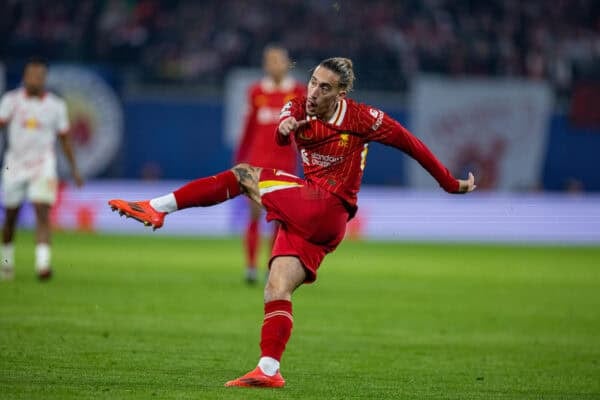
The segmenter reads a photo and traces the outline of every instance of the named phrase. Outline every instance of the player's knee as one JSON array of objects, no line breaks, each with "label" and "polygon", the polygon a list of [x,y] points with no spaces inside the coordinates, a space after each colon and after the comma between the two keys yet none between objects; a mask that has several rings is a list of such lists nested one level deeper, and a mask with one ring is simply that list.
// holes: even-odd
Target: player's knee
[{"label": "player's knee", "polygon": [[265,302],[268,302],[276,300],[286,300],[291,301],[292,291],[284,285],[279,282],[269,279],[265,286],[264,293],[264,298]]},{"label": "player's knee", "polygon": [[231,169],[235,172],[243,170],[249,173],[256,173],[260,168],[252,165],[248,163],[240,163],[236,165]]},{"label": "player's knee", "polygon": [[232,169],[234,172],[241,169],[249,170],[249,169],[253,167],[250,164],[246,163],[238,163],[240,164],[236,164]]},{"label": "player's knee", "polygon": [[258,181],[258,179],[260,174],[261,168],[253,166],[247,163],[241,163],[234,166],[231,170],[236,176],[238,180],[241,184],[251,181]]},{"label": "player's knee", "polygon": [[264,294],[265,302],[276,300],[291,300],[293,291],[304,282],[306,275],[305,271],[300,262],[296,257],[291,257],[281,256],[274,259],[271,265],[271,269],[267,283],[265,286]]}]

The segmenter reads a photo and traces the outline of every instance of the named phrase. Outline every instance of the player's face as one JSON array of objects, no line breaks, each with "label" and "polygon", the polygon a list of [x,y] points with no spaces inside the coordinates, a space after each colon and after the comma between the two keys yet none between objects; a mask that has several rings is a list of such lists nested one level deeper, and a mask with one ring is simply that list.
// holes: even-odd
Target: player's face
[{"label": "player's face", "polygon": [[339,75],[332,71],[319,65],[313,73],[308,83],[307,94],[306,111],[309,116],[316,116],[321,119],[328,119],[334,112],[338,101],[346,95],[346,91],[339,88]]},{"label": "player's face", "polygon": [[265,73],[269,76],[274,80],[278,82],[282,80],[288,72],[289,68],[289,59],[285,51],[281,49],[273,48],[265,51],[263,59],[263,66]]},{"label": "player's face", "polygon": [[23,82],[26,89],[29,93],[34,94],[38,94],[44,90],[46,78],[47,70],[46,66],[42,64],[37,64],[33,63],[27,65],[24,72]]}]

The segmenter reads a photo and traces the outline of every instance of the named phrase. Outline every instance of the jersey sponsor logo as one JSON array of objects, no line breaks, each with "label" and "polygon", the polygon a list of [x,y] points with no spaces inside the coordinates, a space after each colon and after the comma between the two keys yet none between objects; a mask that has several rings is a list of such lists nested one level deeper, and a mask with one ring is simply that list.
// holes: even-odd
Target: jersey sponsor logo
[{"label": "jersey sponsor logo", "polygon": [[264,105],[257,110],[257,122],[260,124],[274,124],[278,123],[281,116],[278,108],[269,107]]},{"label": "jersey sponsor logo", "polygon": [[23,120],[23,128],[27,129],[28,130],[33,130],[31,131],[38,129],[40,126],[40,124],[38,120],[34,117],[30,117]]},{"label": "jersey sponsor logo", "polygon": [[[120,102],[114,90],[98,75],[92,71],[82,67],[65,65],[55,65],[48,72],[48,86],[57,90],[66,103],[70,118],[71,134],[79,168],[84,176],[93,176],[102,172],[111,162],[117,153],[122,139],[123,129],[123,114]],[[66,174],[69,170],[67,161],[61,156],[59,160],[59,170],[61,174]]]},{"label": "jersey sponsor logo", "polygon": [[318,153],[313,152],[309,152],[305,149],[301,149],[300,153],[302,160],[303,164],[308,165],[324,167],[328,167],[332,165],[340,163],[344,160],[344,156],[337,156],[325,155]]}]

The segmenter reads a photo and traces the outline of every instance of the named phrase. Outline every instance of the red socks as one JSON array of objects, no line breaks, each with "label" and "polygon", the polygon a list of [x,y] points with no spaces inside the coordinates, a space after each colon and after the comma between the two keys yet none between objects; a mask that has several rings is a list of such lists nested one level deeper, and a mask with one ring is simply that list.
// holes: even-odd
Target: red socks
[{"label": "red socks", "polygon": [[280,361],[284,350],[290,337],[293,324],[292,311],[292,302],[285,300],[275,300],[265,304],[265,315],[261,333],[261,340],[260,344],[261,350],[261,357],[270,357]]},{"label": "red socks", "polygon": [[247,267],[251,267],[253,268],[257,266],[256,262],[258,246],[259,242],[259,220],[250,220],[247,228],[245,240],[246,250]]},{"label": "red socks", "polygon": [[241,188],[234,173],[230,169],[210,177],[198,179],[187,184],[173,192],[177,203],[178,210],[191,207],[205,207],[214,205],[237,196],[241,193]]}]

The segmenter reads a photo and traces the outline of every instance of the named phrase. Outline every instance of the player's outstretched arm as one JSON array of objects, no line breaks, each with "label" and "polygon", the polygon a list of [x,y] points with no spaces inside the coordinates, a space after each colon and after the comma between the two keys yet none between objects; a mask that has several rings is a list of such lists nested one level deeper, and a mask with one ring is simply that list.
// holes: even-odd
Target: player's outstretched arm
[{"label": "player's outstretched arm", "polygon": [[298,121],[292,116],[283,120],[279,125],[278,129],[281,134],[285,136],[290,136],[291,132],[295,131],[299,128],[307,124],[309,122],[306,120],[302,120]]},{"label": "player's outstretched arm", "polygon": [[474,175],[470,172],[468,173],[468,177],[466,180],[458,179],[459,185],[459,193],[466,193],[471,192],[476,188]]}]

